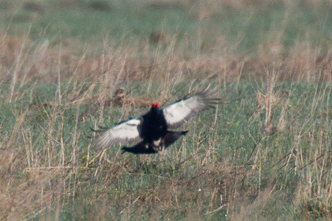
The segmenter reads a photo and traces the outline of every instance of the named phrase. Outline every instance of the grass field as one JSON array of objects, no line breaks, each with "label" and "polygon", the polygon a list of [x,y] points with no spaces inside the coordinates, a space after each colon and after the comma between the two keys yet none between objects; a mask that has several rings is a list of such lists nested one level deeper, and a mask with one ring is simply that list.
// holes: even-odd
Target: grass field
[{"label": "grass field", "polygon": [[[0,2],[0,197],[0,218],[11,220],[312,220],[317,219],[328,220],[332,218],[332,141],[332,100],[331,95],[332,83],[332,27],[331,2],[327,0],[288,1],[170,0],[118,1],[68,0],[4,1]],[[218,91],[221,102],[216,108],[204,112],[180,129],[189,129],[189,133],[161,154],[136,156],[131,154],[121,154],[120,146],[111,147],[105,151],[92,144],[90,127],[111,126],[119,122],[145,113],[154,101],[164,105],[170,104],[188,93],[202,90],[209,84]],[[119,100],[114,93],[122,86],[127,94]]]}]

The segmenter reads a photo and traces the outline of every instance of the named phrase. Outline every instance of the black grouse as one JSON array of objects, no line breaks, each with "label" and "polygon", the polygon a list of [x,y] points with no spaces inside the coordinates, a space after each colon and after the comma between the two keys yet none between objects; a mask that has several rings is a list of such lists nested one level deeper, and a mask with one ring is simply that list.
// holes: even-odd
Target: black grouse
[{"label": "black grouse", "polygon": [[103,133],[97,136],[96,144],[104,148],[109,147],[118,143],[138,143],[131,147],[122,147],[123,152],[130,152],[136,154],[150,154],[157,153],[171,145],[179,138],[187,133],[189,131],[170,131],[170,129],[176,129],[188,122],[188,120],[194,117],[204,110],[213,107],[218,103],[219,99],[213,97],[215,94],[214,90],[209,92],[208,93],[208,88],[203,91],[195,94],[191,96],[189,95],[162,109],[159,109],[159,103],[154,103],[149,111],[141,117],[131,119],[121,123],[111,128],[106,128],[100,127],[101,130],[92,130],[95,132]]}]

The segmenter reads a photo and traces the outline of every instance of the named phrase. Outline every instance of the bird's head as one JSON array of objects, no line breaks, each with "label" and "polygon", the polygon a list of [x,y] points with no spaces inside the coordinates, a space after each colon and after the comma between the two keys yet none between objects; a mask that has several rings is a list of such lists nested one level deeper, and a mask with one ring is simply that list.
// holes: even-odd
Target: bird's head
[{"label": "bird's head", "polygon": [[153,103],[152,106],[153,109],[159,109],[159,103]]}]

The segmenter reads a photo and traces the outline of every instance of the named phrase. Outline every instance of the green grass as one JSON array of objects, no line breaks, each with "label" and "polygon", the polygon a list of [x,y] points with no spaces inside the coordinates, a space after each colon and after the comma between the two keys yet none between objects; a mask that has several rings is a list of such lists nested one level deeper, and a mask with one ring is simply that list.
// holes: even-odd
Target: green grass
[{"label": "green grass", "polygon": [[[28,32],[31,25],[31,39],[48,38],[52,43],[56,43],[61,39],[73,38],[80,45],[95,43],[105,40],[111,42],[122,42],[129,39],[137,38],[144,42],[148,39],[150,34],[163,32],[169,35],[177,34],[180,41],[185,41],[182,35],[186,33],[190,37],[199,41],[198,36],[204,40],[200,42],[200,49],[212,47],[216,36],[225,36],[228,44],[235,44],[240,53],[247,53],[257,50],[257,46],[263,43],[280,43],[287,49],[291,48],[297,41],[310,41],[312,45],[322,44],[322,38],[329,44],[331,40],[332,18],[330,11],[331,7],[328,3],[315,7],[309,7],[297,2],[292,8],[281,3],[267,4],[261,8],[255,7],[247,7],[243,10],[230,7],[210,7],[211,14],[202,20],[198,17],[202,11],[198,4],[176,4],[171,2],[167,4],[148,2],[141,4],[129,3],[115,4],[109,3],[109,10],[98,10],[91,7],[89,2],[81,2],[74,5],[67,5],[52,1],[45,1],[39,5],[44,11],[39,13],[22,8],[13,12],[3,13],[2,29],[6,30],[11,20],[9,32],[13,36]],[[281,39],[274,39],[274,33],[283,34]]]},{"label": "green grass", "polygon": [[[331,219],[331,123],[332,119],[331,90],[331,6],[323,2],[294,2],[292,6],[280,3],[243,1],[239,6],[225,0],[216,6],[214,0],[206,4],[199,2],[193,5],[185,1],[147,1],[140,4],[112,2],[78,1],[72,5],[66,5],[64,1],[45,1],[33,6],[26,6],[18,1],[13,4],[5,1],[0,4],[0,29],[3,37],[0,46],[0,177],[0,217],[9,219],[50,220],[234,220],[276,220]],[[166,154],[136,156],[128,153],[121,155],[120,146],[113,146],[104,152],[92,143],[90,127],[103,126],[111,127],[120,121],[139,116],[149,110],[149,103],[158,102],[164,106],[177,100],[189,92],[203,90],[208,84],[217,89],[222,102],[217,108],[205,111],[180,129],[189,130],[187,135],[168,148]],[[114,92],[121,87],[125,89],[127,99],[123,106],[114,104]]]},{"label": "green grass", "polygon": [[[233,214],[241,213],[241,207],[259,202],[249,219],[274,218],[282,216],[289,217],[298,217],[302,206],[293,204],[300,196],[296,194],[301,185],[308,185],[306,171],[312,171],[311,178],[319,174],[312,163],[323,166],[322,162],[329,163],[325,160],[314,161],[321,154],[330,150],[331,142],[327,135],[331,133],[330,123],[331,115],[321,116],[332,110],[331,97],[325,96],[319,101],[317,100],[326,85],[298,84],[281,83],[276,86],[292,92],[286,116],[286,122],[292,122],[284,132],[264,133],[264,114],[259,115],[253,122],[249,120],[256,108],[256,101],[255,91],[265,86],[260,83],[250,85],[248,81],[241,81],[238,86],[233,84],[221,89],[220,95],[224,103],[218,107],[218,121],[213,123],[214,111],[210,110],[203,113],[183,128],[191,130],[184,139],[168,148],[166,156],[153,155],[142,156],[139,162],[133,154],[119,155],[119,147],[110,148],[101,164],[95,162],[86,167],[87,155],[96,156],[99,151],[97,147],[92,147],[88,153],[89,140],[85,135],[92,134],[88,127],[95,125],[99,112],[86,112],[86,105],[79,107],[79,114],[84,113],[90,117],[84,123],[79,121],[76,130],[77,106],[69,107],[62,106],[30,108],[20,131],[30,132],[33,142],[38,141],[34,147],[34,155],[41,157],[40,166],[47,165],[49,160],[54,167],[61,162],[61,145],[51,144],[53,158],[46,157],[47,133],[55,139],[60,131],[65,148],[64,153],[65,163],[76,167],[63,170],[50,184],[44,184],[46,189],[54,187],[71,172],[76,171],[61,186],[60,211],[47,209],[33,219],[40,219],[44,216],[54,218],[57,212],[60,220],[89,219],[95,215],[106,219],[137,218],[145,220],[150,218],[182,220],[188,218],[190,214],[209,219],[223,219]],[[39,85],[32,96],[39,97],[41,103],[55,103],[56,85]],[[13,134],[14,122],[10,105],[3,103],[1,117],[7,134]],[[104,108],[104,124],[110,126],[121,117],[121,107]],[[298,153],[302,161],[295,172],[295,162],[294,158],[287,162],[287,156],[292,153],[296,134],[301,134]],[[313,178],[311,190],[316,192],[320,184],[330,180],[330,171],[325,171],[317,180]],[[28,104],[18,101],[13,108],[17,110],[25,110]],[[141,84],[136,92],[147,98],[145,84]],[[14,149],[20,151],[23,140],[19,134]],[[203,215],[223,204],[226,207],[210,215]],[[280,110],[276,108],[272,125],[276,126]],[[318,217],[329,217],[329,212],[316,212]],[[144,114],[145,107],[128,115]],[[309,207],[320,209],[322,205],[312,202]],[[74,145],[72,141],[74,132],[80,135]],[[220,203],[220,196],[214,197],[215,191],[224,198]],[[74,153],[77,162],[72,165]],[[21,171],[18,176],[26,177]],[[244,96],[238,91],[246,91]],[[109,112],[113,114],[109,120]],[[28,99],[22,96],[22,101]],[[62,118],[57,113],[63,113]]]}]

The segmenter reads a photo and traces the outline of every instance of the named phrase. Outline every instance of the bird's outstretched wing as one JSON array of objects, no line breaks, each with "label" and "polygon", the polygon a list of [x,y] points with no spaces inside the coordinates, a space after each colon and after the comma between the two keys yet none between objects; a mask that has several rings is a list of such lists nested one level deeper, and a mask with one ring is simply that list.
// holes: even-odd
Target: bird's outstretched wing
[{"label": "bird's outstretched wing", "polygon": [[185,134],[189,131],[168,131],[165,136],[164,141],[165,148],[166,148],[172,144],[177,140],[183,135],[187,135]]},{"label": "bird's outstretched wing", "polygon": [[180,127],[189,121],[188,120],[194,117],[204,110],[213,107],[218,103],[220,99],[214,97],[216,94],[215,90],[208,91],[209,87],[201,92],[195,94],[191,96],[187,96],[172,104],[168,106],[163,109],[163,113],[165,117],[168,129],[175,129]]},{"label": "bird's outstretched wing", "polygon": [[101,130],[92,130],[95,132],[101,133],[97,138],[95,142],[96,142],[96,144],[102,148],[106,148],[112,145],[114,145],[118,143],[124,144],[125,143],[136,143],[142,141],[142,139],[140,136],[141,131],[141,127],[143,120],[142,118],[135,118],[121,123],[111,128],[104,128],[100,127]]}]

